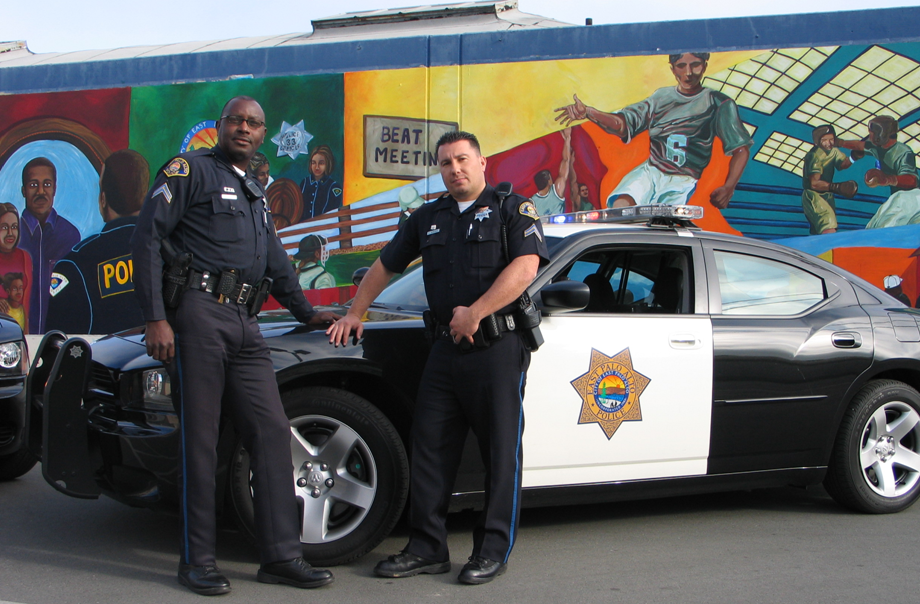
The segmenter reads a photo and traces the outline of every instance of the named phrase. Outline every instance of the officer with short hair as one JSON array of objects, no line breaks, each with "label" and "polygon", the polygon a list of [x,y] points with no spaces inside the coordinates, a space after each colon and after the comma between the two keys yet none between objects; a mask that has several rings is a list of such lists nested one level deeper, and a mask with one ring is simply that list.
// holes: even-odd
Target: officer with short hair
[{"label": "officer with short hair", "polygon": [[[394,273],[401,273],[421,253],[427,297],[433,321],[433,346],[422,377],[413,421],[409,520],[412,534],[404,551],[377,564],[375,574],[390,578],[449,572],[450,565],[445,522],[451,491],[469,429],[476,434],[487,473],[485,487],[486,507],[474,531],[473,552],[457,579],[466,584],[487,583],[503,573],[515,540],[520,510],[524,386],[530,355],[510,309],[533,280],[540,265],[549,261],[537,212],[532,201],[514,194],[502,201],[485,180],[486,159],[481,155],[478,140],[470,133],[453,131],[442,136],[435,152],[448,194],[415,210],[364,277],[347,315],[328,329],[331,343],[345,345],[352,332],[359,338],[364,330],[360,319]],[[501,242],[502,224],[507,226],[508,263]],[[493,336],[487,335],[489,325],[494,326]]]},{"label": "officer with short hair", "polygon": [[[216,566],[215,476],[217,472],[217,448],[221,413],[228,414],[250,455],[256,530],[261,561],[257,577],[260,582],[283,583],[303,588],[321,586],[334,581],[330,571],[314,569],[302,559],[300,516],[294,492],[290,425],[282,406],[267,346],[262,337],[255,317],[262,295],[269,292],[301,322],[319,326],[338,319],[330,313],[317,313],[305,299],[291,265],[274,229],[261,186],[245,174],[250,160],[263,141],[266,132],[264,111],[252,97],[235,97],[226,104],[217,123],[218,146],[177,156],[160,169],[140,214],[133,243],[136,290],[146,322],[147,354],[167,364],[180,417],[179,486],[182,536],[178,581],[200,595],[227,594],[231,585]],[[183,263],[174,260],[192,254],[184,289],[163,288],[164,258],[169,262],[168,283],[172,286]],[[167,307],[164,294],[179,293],[168,300],[175,308]]]},{"label": "officer with short hair", "polygon": [[46,329],[59,330],[71,334],[106,334],[137,327],[143,324],[143,316],[134,296],[133,267],[130,245],[138,215],[148,188],[150,174],[148,162],[136,151],[125,149],[112,153],[105,161],[100,174],[99,210],[105,224],[101,232],[88,237],[76,245],[70,253],[55,264],[52,274]]}]

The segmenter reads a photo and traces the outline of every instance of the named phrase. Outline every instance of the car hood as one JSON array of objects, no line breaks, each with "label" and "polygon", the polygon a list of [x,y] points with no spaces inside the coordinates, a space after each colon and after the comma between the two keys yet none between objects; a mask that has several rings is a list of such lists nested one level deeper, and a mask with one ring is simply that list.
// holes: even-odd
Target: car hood
[{"label": "car hood", "polygon": [[[92,346],[93,361],[110,368],[117,368],[123,371],[132,371],[161,366],[161,364],[147,355],[143,326],[106,336],[94,342]],[[291,334],[305,334],[322,329],[300,323],[285,309],[262,312],[259,317],[259,326],[264,338],[269,339]],[[365,330],[385,329],[395,327],[409,327],[412,321],[421,321],[421,313],[415,311],[393,310],[386,308],[373,308],[366,313]],[[347,308],[338,306],[315,308],[319,311],[327,311],[344,316]]]}]

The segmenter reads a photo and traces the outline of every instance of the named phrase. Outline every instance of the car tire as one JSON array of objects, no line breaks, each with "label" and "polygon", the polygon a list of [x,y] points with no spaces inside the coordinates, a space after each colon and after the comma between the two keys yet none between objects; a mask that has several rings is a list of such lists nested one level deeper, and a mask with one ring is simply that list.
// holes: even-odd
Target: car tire
[{"label": "car tire", "polygon": [[[363,555],[378,545],[390,532],[401,516],[408,495],[409,469],[405,448],[395,427],[383,413],[368,401],[350,392],[328,387],[309,387],[282,392],[282,399],[286,413],[292,424],[292,449],[295,489],[302,512],[302,537],[304,558],[313,565],[329,566],[346,563]],[[254,542],[253,512],[248,455],[238,438],[231,458],[229,485],[232,507],[241,530]]]},{"label": "car tire", "polygon": [[0,481],[9,481],[24,475],[36,465],[37,461],[28,449],[24,447],[16,452],[8,455],[0,456]]},{"label": "car tire", "polygon": [[840,504],[856,511],[881,514],[899,512],[909,507],[920,495],[920,394],[913,388],[896,380],[878,380],[870,382],[857,394],[843,419],[834,447],[824,485],[829,494]]}]

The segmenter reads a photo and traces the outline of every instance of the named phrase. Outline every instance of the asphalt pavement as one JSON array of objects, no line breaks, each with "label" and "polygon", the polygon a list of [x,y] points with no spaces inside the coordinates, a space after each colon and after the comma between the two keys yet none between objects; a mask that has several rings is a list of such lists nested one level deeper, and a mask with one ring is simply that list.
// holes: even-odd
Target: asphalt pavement
[{"label": "asphalt pavement", "polygon": [[[377,549],[356,562],[335,568],[336,581],[332,586],[306,591],[255,582],[258,557],[243,535],[230,527],[219,533],[218,560],[234,590],[216,601],[281,604],[289,602],[360,603],[484,602],[563,603],[843,603],[873,601],[918,602],[918,536],[920,532],[920,506],[897,515],[875,516],[851,513],[839,507],[820,489],[786,488],[644,501],[524,510],[520,534],[506,575],[487,585],[467,586],[456,583],[456,576],[470,551],[474,512],[453,514],[449,521],[453,568],[449,574],[395,580],[374,578],[373,564],[404,546],[408,530],[402,525]],[[38,467],[21,479],[0,484],[0,604],[174,603],[203,601],[177,583],[178,520],[175,516],[126,506],[108,499],[78,500],[61,495],[44,482]]]}]

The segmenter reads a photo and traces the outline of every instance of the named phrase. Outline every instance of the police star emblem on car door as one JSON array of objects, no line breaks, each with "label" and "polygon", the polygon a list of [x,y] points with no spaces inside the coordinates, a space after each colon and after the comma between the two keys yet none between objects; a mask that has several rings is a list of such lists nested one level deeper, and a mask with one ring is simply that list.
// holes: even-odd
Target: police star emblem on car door
[{"label": "police star emblem on car door", "polygon": [[624,421],[641,421],[640,396],[651,380],[634,369],[628,347],[614,356],[610,357],[595,349],[591,350],[590,366],[589,371],[570,382],[582,399],[582,407],[578,424],[598,423],[609,440]]}]

